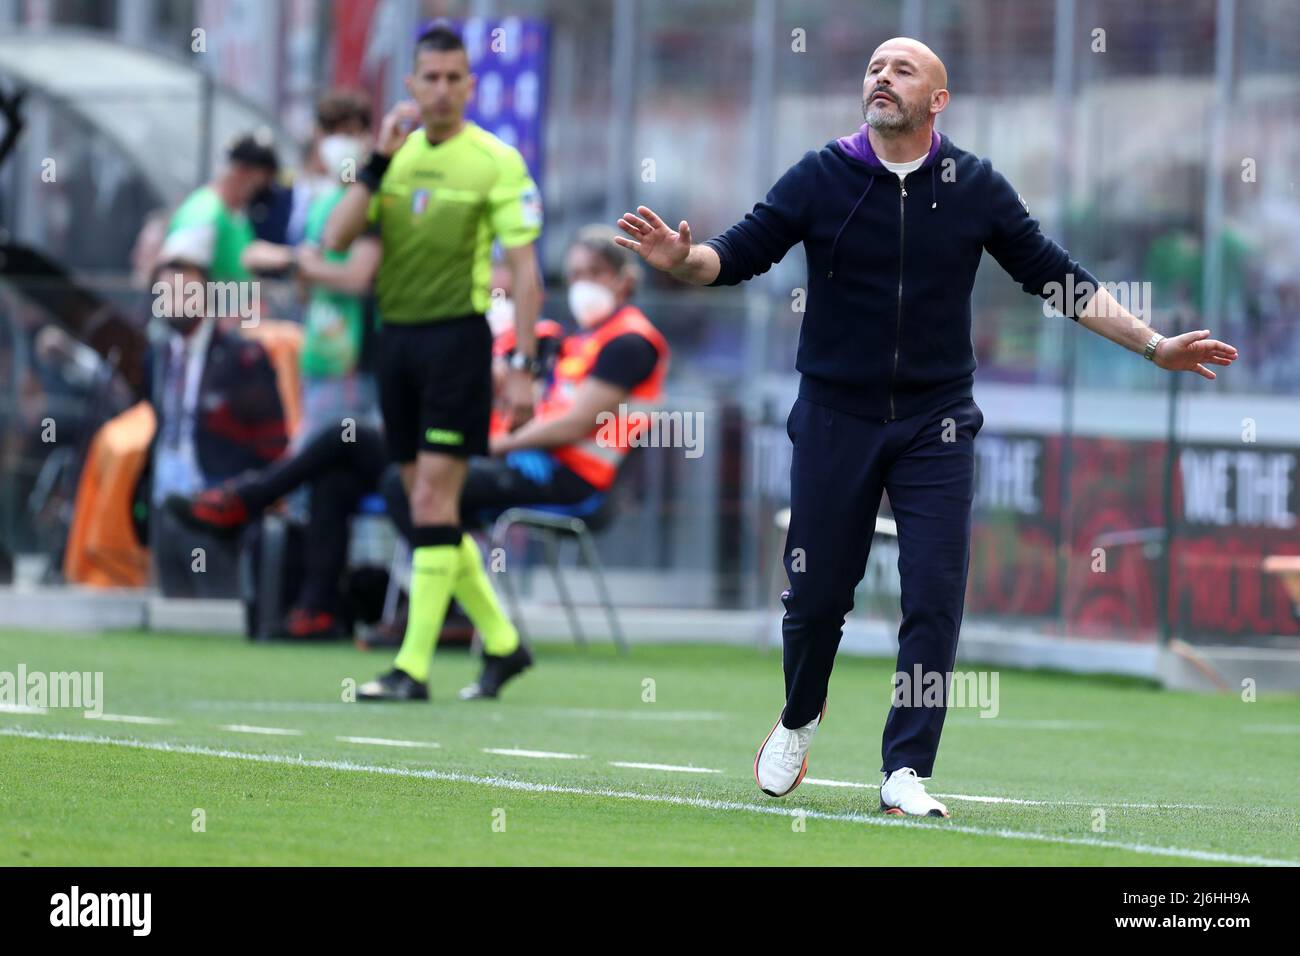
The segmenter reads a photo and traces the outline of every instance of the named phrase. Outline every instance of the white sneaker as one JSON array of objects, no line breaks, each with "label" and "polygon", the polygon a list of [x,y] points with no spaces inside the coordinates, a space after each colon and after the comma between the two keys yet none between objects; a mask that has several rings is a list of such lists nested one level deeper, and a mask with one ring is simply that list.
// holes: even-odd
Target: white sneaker
[{"label": "white sneaker", "polygon": [[948,818],[950,815],[946,807],[927,793],[924,786],[912,768],[900,768],[889,775],[882,785],[880,792],[880,809],[890,815],[906,815]]},{"label": "white sneaker", "polygon": [[791,729],[784,727],[780,718],[759,749],[754,764],[754,775],[760,789],[771,797],[782,797],[794,790],[803,779],[807,770],[807,757],[812,738],[826,711],[825,703],[820,714],[802,727]]}]

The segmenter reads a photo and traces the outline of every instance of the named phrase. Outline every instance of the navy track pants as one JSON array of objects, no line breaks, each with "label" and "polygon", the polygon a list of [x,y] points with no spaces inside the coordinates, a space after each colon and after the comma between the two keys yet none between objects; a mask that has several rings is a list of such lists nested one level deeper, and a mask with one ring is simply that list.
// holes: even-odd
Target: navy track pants
[{"label": "navy track pants", "polygon": [[[792,728],[806,724],[822,710],[845,618],[854,605],[854,590],[864,575],[883,491],[887,493],[898,530],[902,614],[897,672],[950,675],[954,664],[969,568],[971,513],[974,489],[974,439],[985,419],[972,398],[963,398],[913,417],[884,422],[834,410],[800,397],[792,408],[786,428],[794,446],[791,471],[791,516],[784,561],[791,587],[782,595],[786,611],[783,623],[784,667],[787,701],[782,723]],[[945,706],[911,706],[911,699],[889,708],[882,743],[882,772],[910,767],[923,777],[931,775],[946,713]]]}]

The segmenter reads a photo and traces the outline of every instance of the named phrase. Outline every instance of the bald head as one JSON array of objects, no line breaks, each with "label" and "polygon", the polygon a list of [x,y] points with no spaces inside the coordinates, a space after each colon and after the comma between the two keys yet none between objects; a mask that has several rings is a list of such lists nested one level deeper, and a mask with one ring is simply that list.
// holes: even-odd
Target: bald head
[{"label": "bald head", "polygon": [[945,108],[949,99],[946,69],[937,55],[925,44],[909,37],[896,37],[884,42],[872,53],[864,80],[863,100],[864,117],[871,126],[882,134],[910,133],[933,122],[933,117]]},{"label": "bald head", "polygon": [[873,53],[868,68],[881,57],[909,62],[924,76],[928,79],[932,89],[945,89],[947,85],[946,68],[937,55],[925,44],[912,38],[904,37],[896,37],[882,43]]}]

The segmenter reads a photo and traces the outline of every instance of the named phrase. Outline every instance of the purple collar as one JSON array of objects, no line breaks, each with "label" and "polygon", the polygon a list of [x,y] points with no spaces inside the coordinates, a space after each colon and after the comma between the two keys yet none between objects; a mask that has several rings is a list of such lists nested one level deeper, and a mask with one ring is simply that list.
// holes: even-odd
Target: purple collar
[{"label": "purple collar", "polygon": [[[877,157],[871,145],[867,132],[869,127],[865,122],[854,135],[839,138],[837,142],[847,156],[878,169],[884,169],[883,163]],[[939,150],[941,139],[939,132],[932,130],[931,146],[925,160],[922,164],[922,168],[930,164]]]}]

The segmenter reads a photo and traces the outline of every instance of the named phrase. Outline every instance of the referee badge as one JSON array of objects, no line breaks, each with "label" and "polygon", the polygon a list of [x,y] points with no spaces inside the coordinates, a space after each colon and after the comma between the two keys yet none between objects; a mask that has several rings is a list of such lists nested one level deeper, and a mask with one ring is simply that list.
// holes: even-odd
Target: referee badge
[{"label": "referee badge", "polygon": [[540,194],[534,185],[530,185],[521,192],[520,201],[521,219],[524,226],[531,228],[540,227],[542,220],[542,207]]},{"label": "referee badge", "polygon": [[411,208],[414,215],[420,215],[427,209],[430,197],[430,192],[426,189],[418,189],[413,192]]}]

